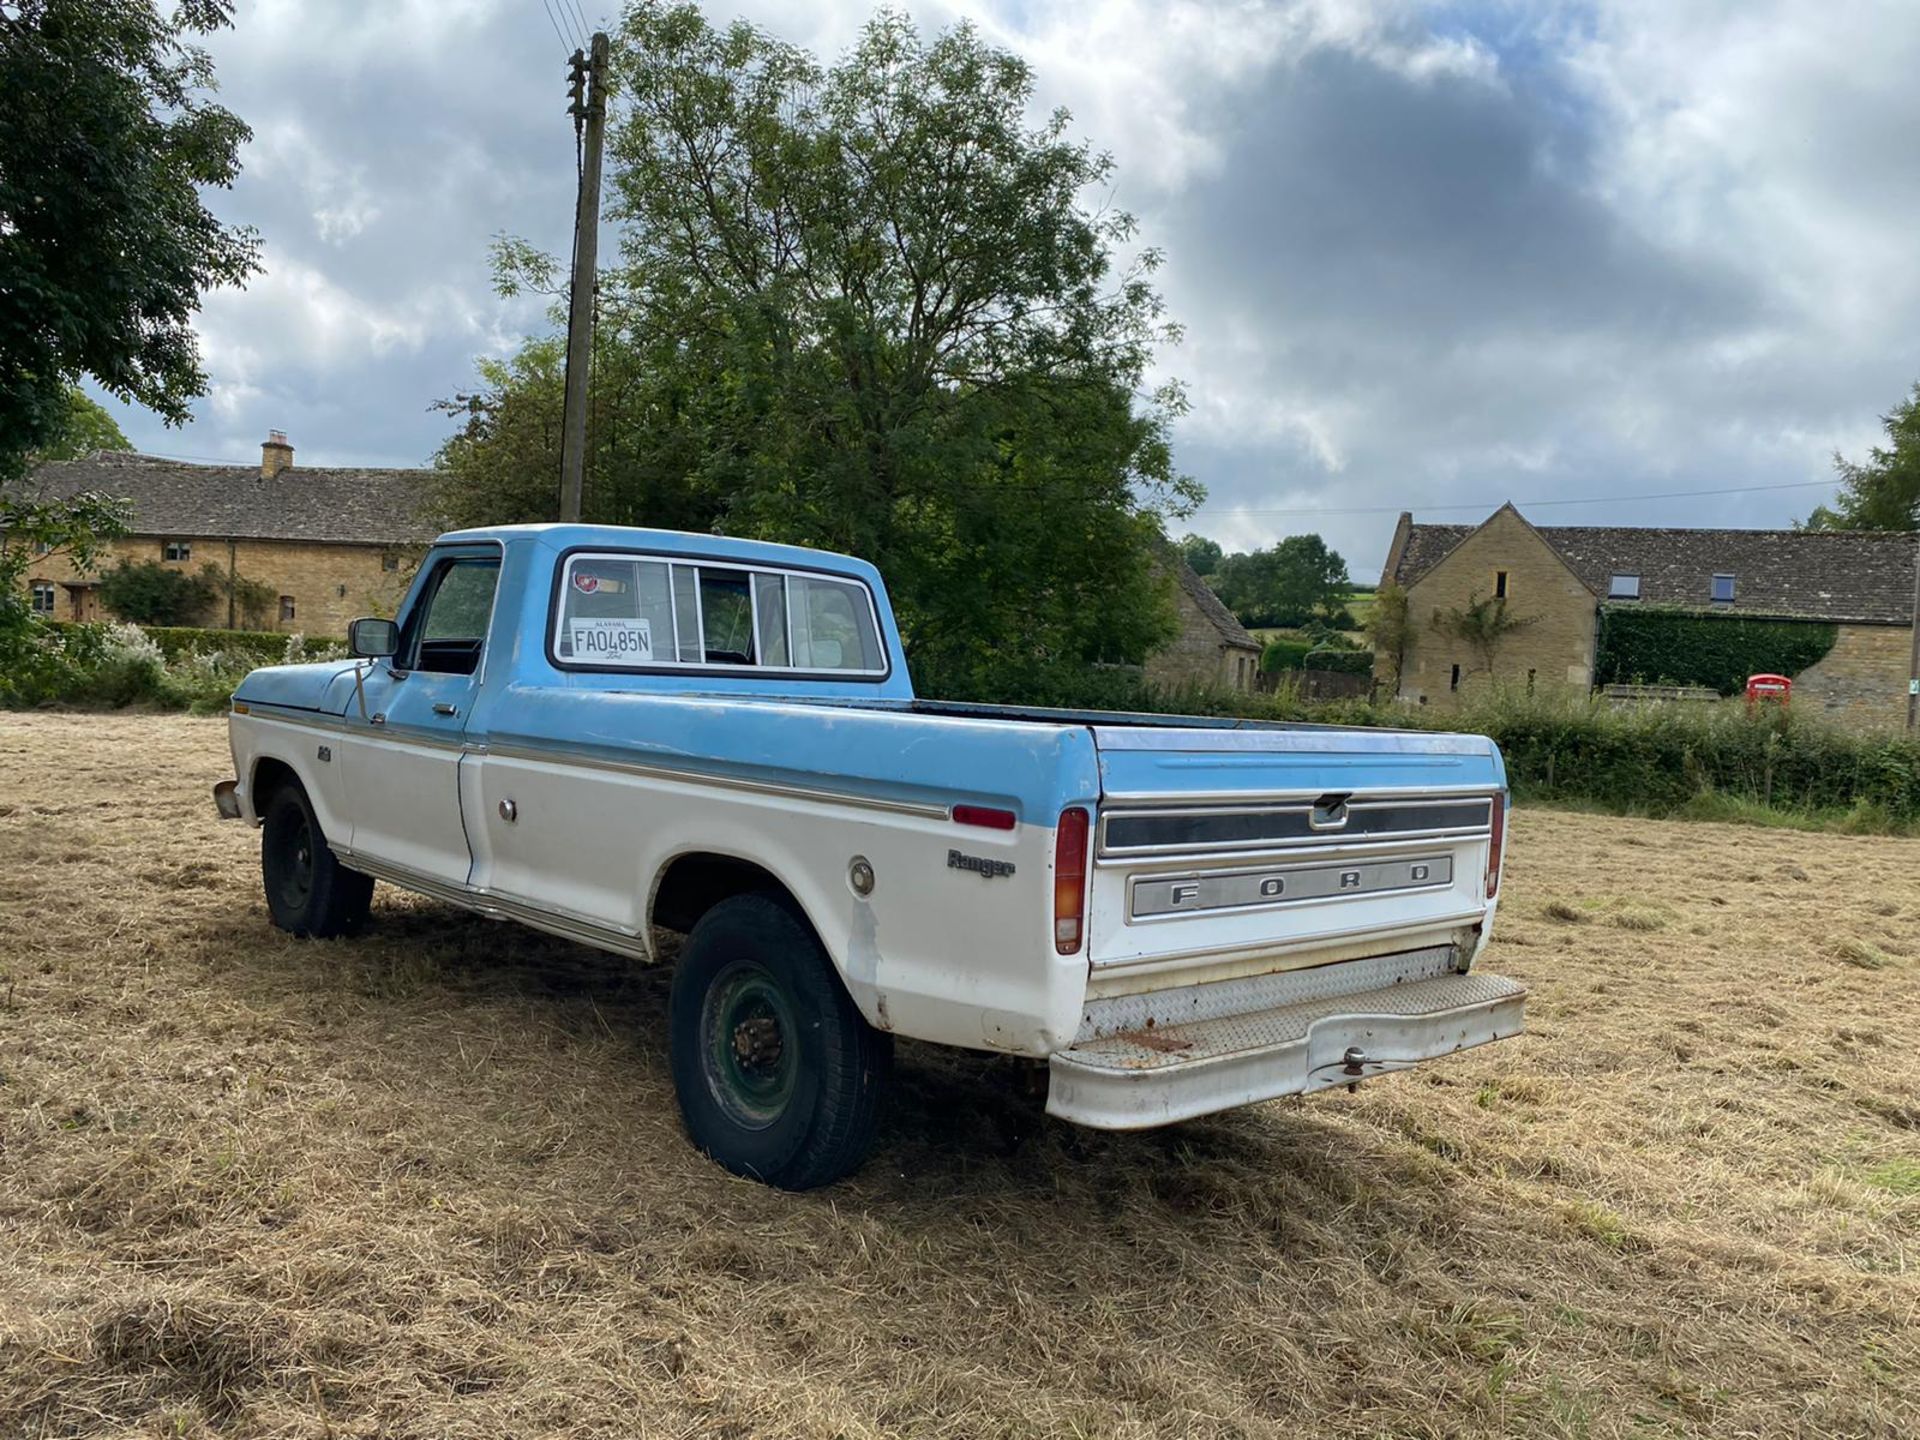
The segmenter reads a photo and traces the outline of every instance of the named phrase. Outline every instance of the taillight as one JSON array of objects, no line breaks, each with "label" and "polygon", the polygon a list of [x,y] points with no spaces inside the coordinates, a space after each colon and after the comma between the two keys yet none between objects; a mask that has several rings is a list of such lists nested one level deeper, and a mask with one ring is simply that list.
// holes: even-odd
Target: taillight
[{"label": "taillight", "polygon": [[1070,808],[1061,812],[1056,831],[1054,863],[1054,933],[1057,953],[1072,956],[1080,950],[1085,928],[1086,866],[1090,820],[1088,812],[1081,808]]},{"label": "taillight", "polygon": [[1495,897],[1499,888],[1503,856],[1505,819],[1507,796],[1503,793],[1493,796],[1491,811],[1491,829],[1485,880],[1485,893],[1488,900]]},{"label": "taillight", "polygon": [[960,804],[952,807],[951,818],[955,823],[992,829],[1010,831],[1015,828],[1017,820],[1015,813],[1010,810],[967,804]]}]

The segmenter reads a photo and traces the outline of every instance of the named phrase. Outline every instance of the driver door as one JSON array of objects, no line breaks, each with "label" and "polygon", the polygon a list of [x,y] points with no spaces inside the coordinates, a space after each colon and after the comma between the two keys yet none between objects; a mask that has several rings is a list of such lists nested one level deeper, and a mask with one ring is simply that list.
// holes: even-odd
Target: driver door
[{"label": "driver door", "polygon": [[435,551],[428,559],[428,574],[402,626],[396,654],[372,666],[363,680],[364,715],[357,700],[348,709],[349,752],[345,769],[354,853],[442,883],[465,887],[472,862],[461,817],[458,779],[467,720],[481,680],[501,556],[496,546]]}]

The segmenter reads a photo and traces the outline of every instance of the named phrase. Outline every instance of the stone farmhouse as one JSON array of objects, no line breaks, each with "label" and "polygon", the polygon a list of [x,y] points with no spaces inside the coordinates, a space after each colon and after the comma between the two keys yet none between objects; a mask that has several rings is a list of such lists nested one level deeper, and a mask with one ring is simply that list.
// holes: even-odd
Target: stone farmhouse
[{"label": "stone farmhouse", "polygon": [[133,453],[99,452],[82,459],[39,466],[28,488],[53,498],[93,491],[131,502],[131,534],[112,543],[100,566],[83,575],[59,552],[35,559],[25,577],[35,611],[55,620],[106,620],[98,595],[99,575],[122,561],[153,561],[197,577],[211,565],[224,577],[252,582],[271,596],[263,614],[241,615],[232,585],[211,605],[203,623],[229,628],[266,628],[331,637],[342,636],[350,619],[372,613],[391,614],[413,573],[418,548],[434,537],[435,527],[418,516],[424,492],[422,470],[295,467],[293,446],[277,430],[263,443],[260,466],[190,464]]},{"label": "stone farmhouse", "polygon": [[[1835,624],[1837,639],[1826,656],[1794,677],[1793,702],[1852,725],[1905,725],[1913,675],[1920,536],[1912,533],[1667,529],[1624,527],[1534,527],[1509,503],[1480,525],[1416,524],[1409,512],[1399,518],[1382,577],[1408,593],[1408,639],[1399,669],[1399,696],[1409,703],[1445,706],[1488,681],[1589,690],[1593,684],[1600,623],[1607,607],[1653,606]],[[1512,614],[1529,622],[1500,641],[1492,676],[1474,648],[1434,626],[1431,618],[1492,597],[1504,597]],[[1382,657],[1380,674],[1390,679],[1392,660]]]},{"label": "stone farmhouse", "polygon": [[1144,667],[1145,679],[1157,686],[1197,685],[1247,691],[1255,688],[1262,648],[1196,572],[1178,554],[1168,550],[1161,561],[1172,572],[1179,631],[1166,647],[1149,657]]}]

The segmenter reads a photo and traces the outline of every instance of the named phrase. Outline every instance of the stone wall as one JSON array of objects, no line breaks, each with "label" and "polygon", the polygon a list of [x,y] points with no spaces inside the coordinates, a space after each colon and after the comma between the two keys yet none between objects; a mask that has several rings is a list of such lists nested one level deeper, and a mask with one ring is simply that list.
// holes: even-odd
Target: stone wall
[{"label": "stone wall", "polygon": [[[95,586],[100,575],[124,560],[134,563],[156,561],[193,576],[209,564],[270,587],[274,595],[260,628],[338,638],[352,618],[372,614],[392,615],[412,576],[418,558],[411,547],[248,540],[229,541],[211,537],[135,537],[113,542],[90,576],[79,576],[66,556],[57,554],[35,559],[26,575],[28,588],[37,580],[56,584],[54,619],[93,621],[113,618],[100,607]],[[224,628],[229,623],[225,596],[215,599],[202,623]],[[190,544],[190,558],[167,561],[167,544]],[[282,618],[282,597],[291,601],[292,617]],[[248,629],[244,615],[234,615],[236,626]],[[79,582],[77,590],[59,582]]]},{"label": "stone wall", "polygon": [[[1493,683],[1542,689],[1566,687],[1585,694],[1592,684],[1597,608],[1596,597],[1518,514],[1505,509],[1468,537],[1408,589],[1408,639],[1400,677],[1399,698],[1411,703],[1448,706]],[[1507,634],[1494,651],[1491,671],[1476,648],[1435,628],[1434,617],[1496,595],[1500,572],[1505,572],[1508,613],[1532,622]]]},{"label": "stone wall", "polygon": [[1851,727],[1905,726],[1913,631],[1901,625],[1840,625],[1833,649],[1818,662],[1793,678],[1792,704],[1796,710],[1818,714]]},{"label": "stone wall", "polygon": [[1183,588],[1177,584],[1172,587],[1180,628],[1174,639],[1148,659],[1143,670],[1148,683],[1165,688],[1193,685],[1252,690],[1257,673],[1259,652],[1227,644],[1216,627]]}]

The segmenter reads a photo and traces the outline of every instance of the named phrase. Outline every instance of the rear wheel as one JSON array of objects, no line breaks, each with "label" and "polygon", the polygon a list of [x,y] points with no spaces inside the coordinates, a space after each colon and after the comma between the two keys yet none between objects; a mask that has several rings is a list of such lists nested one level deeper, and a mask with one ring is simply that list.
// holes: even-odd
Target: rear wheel
[{"label": "rear wheel", "polygon": [[706,913],[690,934],[677,966],[670,1003],[672,1069],[683,1119],[694,1143],[725,1168],[785,1189],[802,1190],[830,1183],[858,1169],[870,1147],[892,1052],[892,1037],[869,1026],[848,996],[828,956],[805,921],[777,897],[756,893],[724,900]]},{"label": "rear wheel", "polygon": [[359,930],[369,912],[373,878],[342,866],[326,842],[307,796],[297,783],[287,783],[275,790],[268,802],[263,824],[262,869],[265,896],[273,924],[299,937],[328,938]]}]

